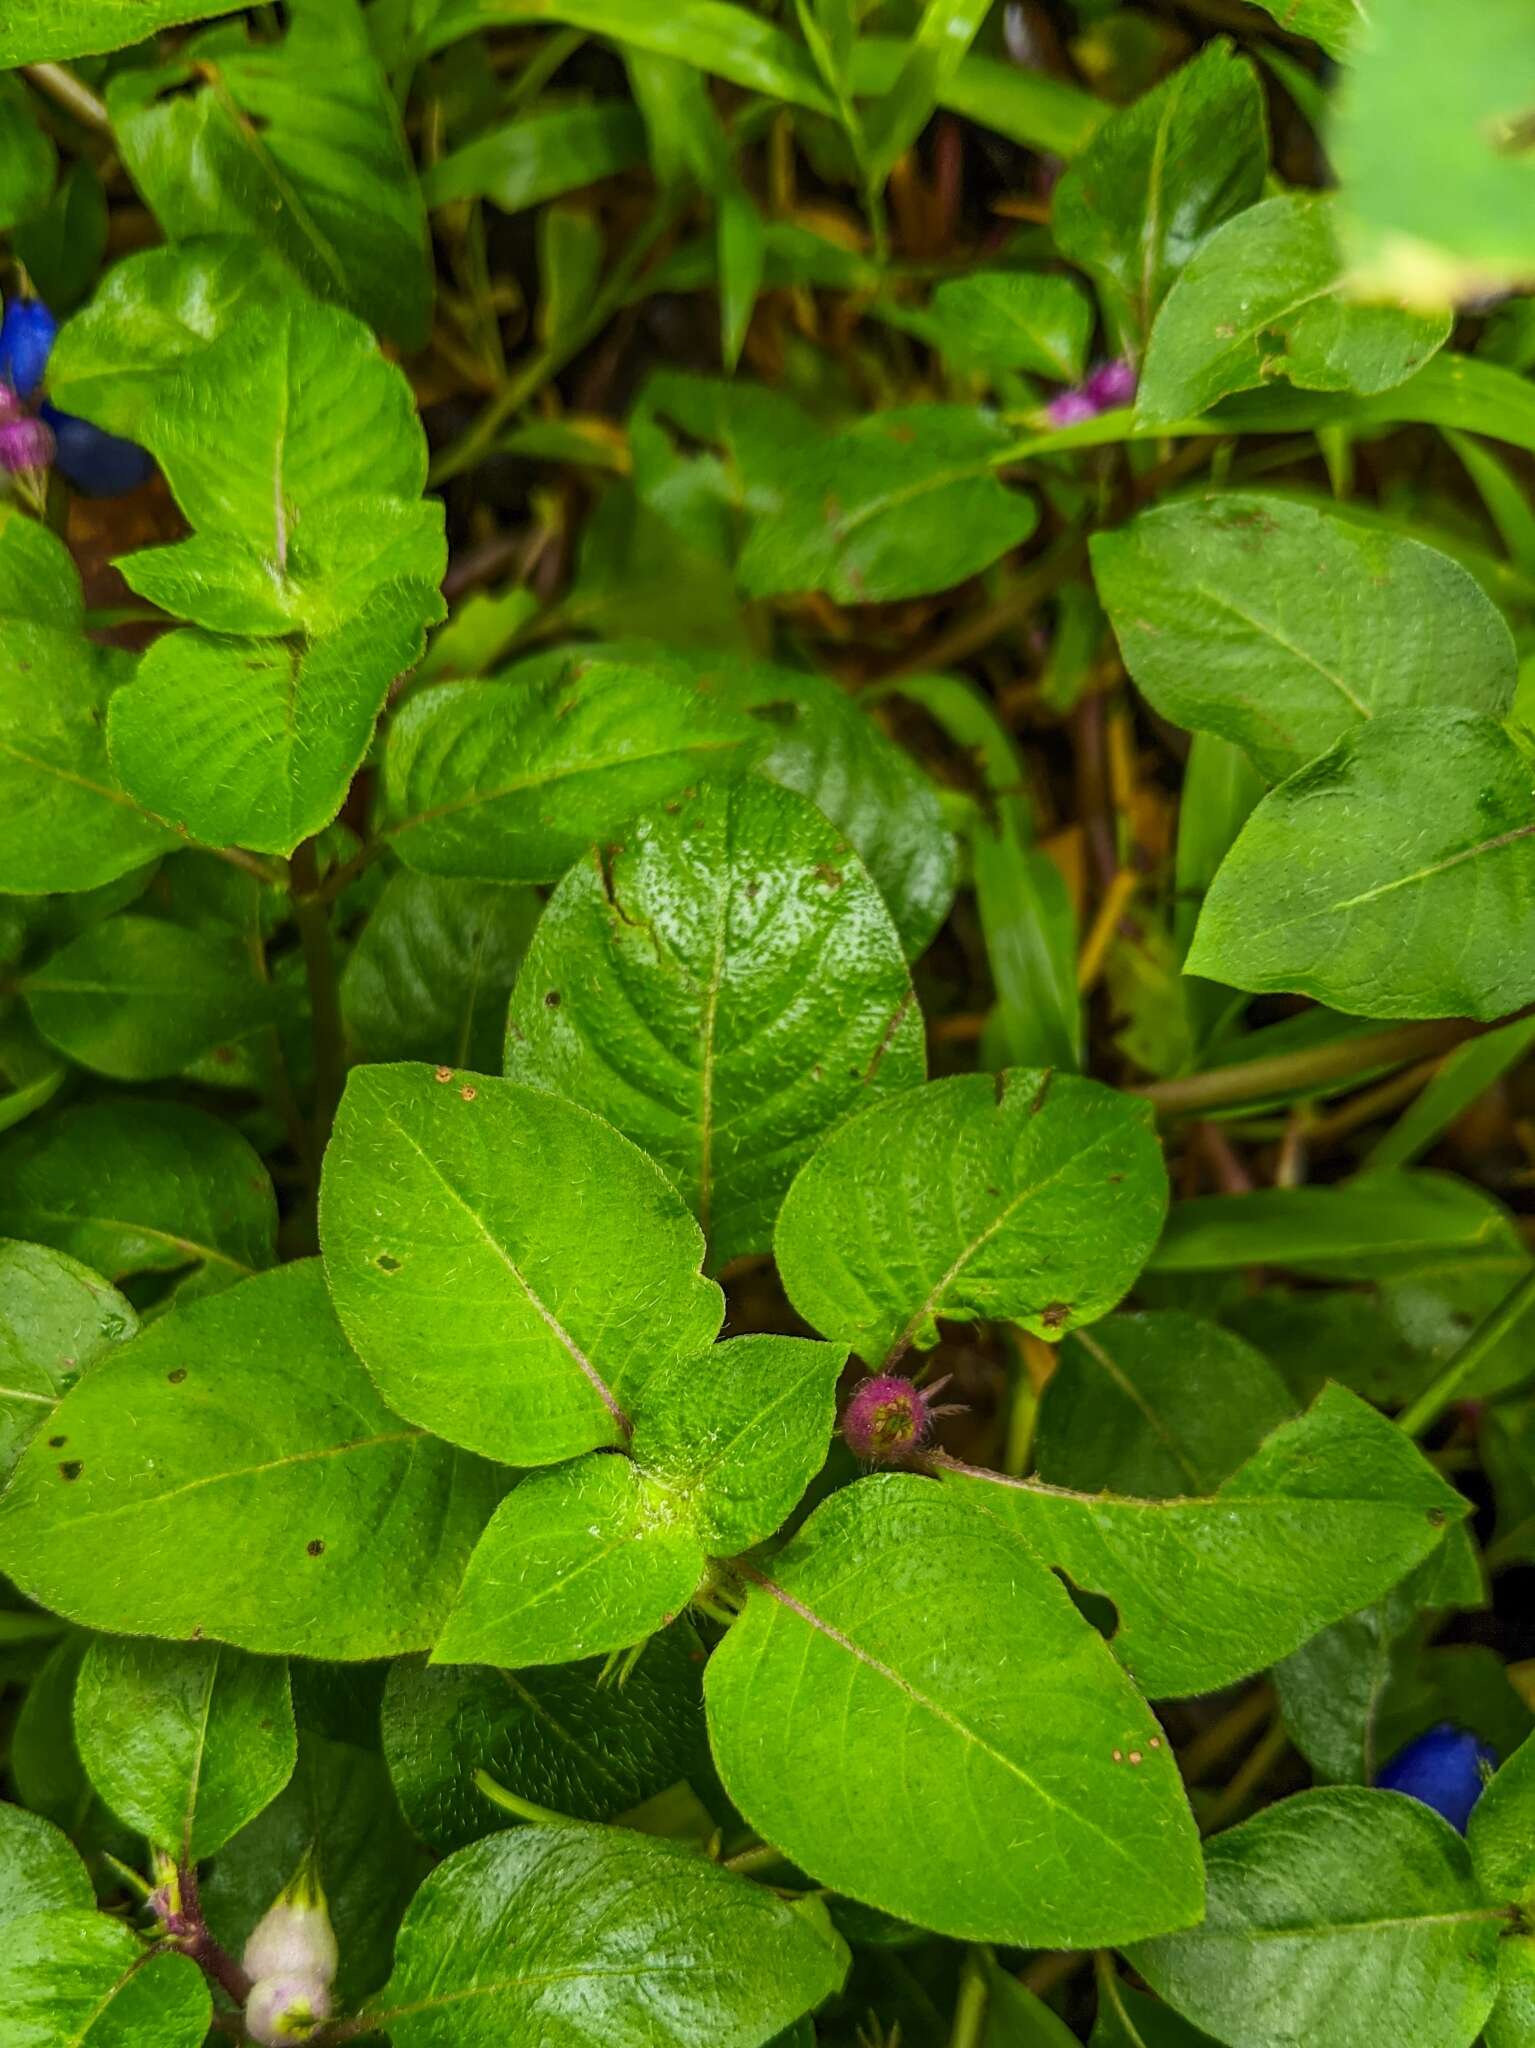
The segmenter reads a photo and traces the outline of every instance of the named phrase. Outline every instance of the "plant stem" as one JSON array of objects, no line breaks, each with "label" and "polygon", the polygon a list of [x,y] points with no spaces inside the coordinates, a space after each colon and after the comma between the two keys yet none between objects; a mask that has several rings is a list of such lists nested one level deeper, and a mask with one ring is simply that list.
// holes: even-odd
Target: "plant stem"
[{"label": "plant stem", "polygon": [[175,1945],[201,1968],[206,1976],[222,1990],[242,2010],[252,1990],[252,1980],[242,1966],[213,1936],[203,1915],[195,1866],[184,1862],[178,1869],[179,1921],[186,1929],[176,1937]]},{"label": "plant stem", "polygon": [[529,1823],[544,1825],[570,1826],[575,1824],[569,1816],[526,1800],[513,1793],[483,1769],[477,1769],[474,1774],[474,1782],[477,1790],[498,1807]]},{"label": "plant stem", "polygon": [[949,2048],[979,2048],[989,2001],[989,1989],[983,1969],[984,1951],[973,1947],[967,1951],[962,1968],[958,1993],[949,2040]]},{"label": "plant stem", "polygon": [[781,1851],[766,1843],[757,1843],[742,1849],[723,1859],[721,1867],[748,1876],[784,1863],[788,1860]]},{"label": "plant stem", "polygon": [[1494,1027],[1459,1019],[1403,1024],[1318,1048],[1266,1057],[1152,1083],[1130,1091],[1153,1103],[1160,1113],[1168,1115],[1197,1114],[1346,1080],[1374,1070],[1422,1060],[1448,1051]]},{"label": "plant stem", "polygon": [[1401,1430],[1410,1436],[1418,1436],[1434,1423],[1486,1357],[1520,1322],[1535,1303],[1535,1269],[1531,1270],[1459,1347],[1438,1377],[1398,1418]]},{"label": "plant stem", "polygon": [[1201,1830],[1206,1835],[1216,1832],[1235,1818],[1264,1781],[1289,1746],[1289,1736],[1282,1717],[1276,1712],[1269,1726],[1207,1811]]},{"label": "plant stem", "polygon": [[328,908],[321,894],[315,845],[311,839],[302,843],[292,855],[290,882],[291,901],[303,953],[310,1001],[315,1068],[315,1088],[312,1118],[313,1158],[322,1159],[345,1080],[345,1050],[337,968],[330,934]]},{"label": "plant stem", "polygon": [[37,63],[21,67],[29,81],[86,126],[101,134],[111,134],[110,118],[105,103],[66,67],[55,63]]}]

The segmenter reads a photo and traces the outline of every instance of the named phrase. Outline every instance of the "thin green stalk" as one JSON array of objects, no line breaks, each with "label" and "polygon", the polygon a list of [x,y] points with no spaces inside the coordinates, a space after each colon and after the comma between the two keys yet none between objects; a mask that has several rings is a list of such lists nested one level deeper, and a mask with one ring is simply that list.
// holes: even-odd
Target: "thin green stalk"
[{"label": "thin green stalk", "polygon": [[83,124],[102,134],[111,134],[110,118],[104,101],[67,68],[57,63],[36,63],[22,67],[23,73],[33,85],[46,94]]},{"label": "thin green stalk", "polygon": [[962,1969],[948,2048],[979,2048],[985,2023],[989,1998],[989,1989],[984,1971],[985,1951],[974,1946],[967,1950]]},{"label": "thin green stalk", "polygon": [[1489,1354],[1521,1321],[1535,1303],[1535,1269],[1531,1270],[1462,1344],[1435,1380],[1399,1417],[1399,1425],[1406,1435],[1417,1437],[1430,1428]]},{"label": "thin green stalk", "polygon": [[1402,1024],[1321,1047],[1241,1062],[1132,1089],[1164,1115],[1194,1115],[1345,1081],[1371,1071],[1415,1062],[1447,1051],[1493,1027],[1457,1020]]}]

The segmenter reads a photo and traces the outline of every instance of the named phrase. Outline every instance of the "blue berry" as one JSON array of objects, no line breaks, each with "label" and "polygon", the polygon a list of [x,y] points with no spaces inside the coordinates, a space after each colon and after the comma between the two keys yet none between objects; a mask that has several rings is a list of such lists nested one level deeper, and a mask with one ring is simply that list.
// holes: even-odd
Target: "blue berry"
[{"label": "blue berry", "polygon": [[21,398],[30,398],[40,387],[57,332],[57,324],[45,304],[35,299],[13,299],[6,308],[0,327],[0,375]]},{"label": "blue berry", "polygon": [[1429,1729],[1404,1747],[1377,1773],[1376,1786],[1406,1794],[1434,1809],[1462,1833],[1484,1785],[1482,1766],[1496,1768],[1497,1755],[1473,1734],[1446,1722]]},{"label": "blue berry", "polygon": [[54,466],[80,491],[91,496],[116,496],[134,490],[146,481],[154,466],[146,450],[134,442],[109,433],[76,416],[65,413],[45,402],[40,409],[55,438]]}]

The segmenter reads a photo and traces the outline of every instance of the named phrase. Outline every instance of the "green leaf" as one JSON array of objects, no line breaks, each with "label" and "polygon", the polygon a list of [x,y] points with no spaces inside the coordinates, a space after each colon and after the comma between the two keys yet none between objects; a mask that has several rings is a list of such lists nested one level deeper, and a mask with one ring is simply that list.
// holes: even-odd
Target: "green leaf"
[{"label": "green leaf", "polygon": [[627,1647],[669,1623],[693,1599],[711,1555],[730,1556],[768,1538],[789,1514],[824,1459],[835,1415],[835,1384],[847,1354],[839,1348],[790,1337],[760,1335],[740,1338],[660,1368],[645,1384],[635,1415],[631,1458],[600,1453],[525,1479],[498,1509],[475,1551],[433,1657],[438,1662],[537,1667]]},{"label": "green leaf", "polygon": [[1138,398],[1138,418],[1149,426],[1164,426],[1202,413],[1221,398],[1283,379],[1304,391],[1343,392],[1371,396],[1401,385],[1446,341],[1450,316],[1411,312],[1396,304],[1364,304],[1348,299],[1331,200],[1312,196],[1288,196],[1265,201],[1217,229],[1202,242],[1168,295],[1151,337]]},{"label": "green leaf", "polygon": [[1512,1936],[1505,1939],[1500,1950],[1498,1996],[1483,2036],[1485,2048],[1530,2048],[1535,2039],[1535,1942],[1526,1936]]},{"label": "green leaf", "polygon": [[94,1909],[95,1895],[88,1871],[67,1836],[43,1816],[8,1803],[0,1803],[0,1925],[45,1912]]},{"label": "green leaf", "polygon": [[[956,70],[939,84],[939,104],[948,110],[1027,147],[1071,157],[1081,150],[1105,117],[1106,107],[1089,93],[1056,77],[1019,69],[1013,62],[971,54],[963,56]],[[894,38],[860,34],[852,52],[851,83],[855,96],[877,99],[890,90],[904,63],[907,46]]]},{"label": "green leaf", "polygon": [[329,1283],[344,1329],[392,1406],[443,1436],[521,1466],[556,1462],[626,1437],[625,1409],[668,1359],[694,1355],[713,1340],[724,1308],[718,1287],[700,1275],[703,1236],[659,1168],[596,1116],[543,1092],[485,1078],[464,1085],[450,1070],[402,1065],[357,1069],[351,1075],[325,1163],[320,1225]]},{"label": "green leaf", "polygon": [[1099,1999],[1095,2023],[1088,2048],[1212,2048],[1210,2036],[1196,2029],[1165,2005],[1127,1985],[1106,1963],[1100,1966],[1098,1977]]},{"label": "green leaf", "polygon": [[1217,228],[1254,205],[1261,196],[1267,165],[1267,137],[1262,90],[1250,63],[1217,38],[1196,57],[1128,107],[1110,115],[1058,183],[1052,198],[1051,230],[1059,252],[1093,276],[1103,298],[1112,334],[1139,357],[1158,310],[1197,247]]},{"label": "green leaf", "polygon": [[[317,1852],[318,1871],[341,1952],[335,1992],[347,2004],[373,1991],[388,1976],[396,1931],[404,1910],[429,1861],[410,1836],[393,1797],[387,1772],[378,1751],[300,1727],[298,1764],[285,1791],[224,1848],[201,1883],[202,1902],[214,1935],[235,1955],[307,1854]],[[333,1690],[335,1673],[323,1674]]]},{"label": "green leaf", "polygon": [[0,76],[0,229],[11,230],[40,212],[47,204],[53,190],[57,167],[57,154],[53,141],[37,122],[32,103],[20,78]]},{"label": "green leaf", "polygon": [[[1474,35],[1445,35],[1442,23],[1407,0],[1370,0],[1371,35],[1361,40],[1327,140],[1343,191],[1345,243],[1366,288],[1400,293],[1422,307],[1448,307],[1481,293],[1522,288],[1535,264],[1529,205],[1535,192],[1518,125],[1535,72],[1535,28],[1520,0],[1488,0],[1478,9]],[[1409,121],[1416,147],[1404,152],[1399,145]]]},{"label": "green leaf", "polygon": [[928,315],[938,347],[953,361],[979,364],[992,371],[1022,370],[1072,384],[1082,378],[1093,313],[1079,286],[1069,278],[1053,274],[982,270],[941,283],[934,293]]},{"label": "green leaf", "polygon": [[1359,32],[1374,15],[1374,7],[1367,16],[1363,0],[1255,0],[1289,33],[1309,37],[1318,42],[1332,57],[1342,59],[1350,55]]},{"label": "green leaf", "polygon": [[146,2048],[199,2048],[209,2028],[212,2006],[206,1980],[192,1960],[167,1949],[147,1947],[129,1927],[93,1911],[53,1911],[11,1921],[0,1956],[0,2039],[6,2048]]},{"label": "green leaf", "polygon": [[412,1828],[443,1853],[505,1827],[507,1816],[480,1792],[474,1779],[480,1770],[523,1800],[585,1820],[608,1821],[704,1768],[706,1749],[699,1681],[704,1653],[690,1628],[681,1623],[650,1639],[620,1684],[601,1683],[602,1660],[522,1671],[397,1661],[390,1669],[383,1700],[382,1742],[397,1796]]},{"label": "green leaf", "polygon": [[938,1342],[937,1320],[1009,1319],[1050,1340],[1109,1311],[1129,1288],[1160,1233],[1167,1197],[1166,1175],[1148,1107],[1089,1080],[1018,1068],[1000,1075],[952,1077],[873,1106],[832,1133],[797,1176],[780,1212],[774,1250],[794,1308],[825,1336],[846,1344],[871,1365]]},{"label": "green leaf", "polygon": [[392,722],[385,762],[385,834],[404,863],[423,872],[493,881],[554,882],[592,844],[610,835],[631,816],[679,795],[700,777],[743,773],[757,732],[740,714],[714,701],[703,682],[675,668],[568,656],[490,681],[449,683],[416,693]]},{"label": "green leaf", "polygon": [[1467,2048],[1492,2007],[1501,1914],[1484,1904],[1464,1844],[1438,1814],[1402,1796],[1342,1786],[1284,1800],[1206,1846],[1207,1916],[1200,1927],[1140,1945],[1129,1952],[1133,1965],[1177,2009],[1220,2041],[1246,2048],[1281,2048],[1302,2040],[1311,2048],[1371,2048],[1404,2032],[1417,2048]]},{"label": "green leaf", "polygon": [[1294,1410],[1284,1383],[1256,1349],[1219,1327],[1173,1309],[1149,1314],[1117,1315],[1067,1337],[1042,1398],[1034,1447],[1039,1479],[1080,1493],[1111,1492],[1154,1500],[1215,1491]]},{"label": "green leaf", "polygon": [[1483,1034],[1452,1050],[1393,1125],[1366,1155],[1371,1168],[1392,1168],[1410,1165],[1433,1145],[1473,1105],[1492,1090],[1506,1073],[1519,1064],[1535,1043],[1535,1019],[1526,1019]]},{"label": "green leaf", "polygon": [[217,1045],[247,1037],[273,1023],[272,989],[255,976],[248,948],[236,939],[219,941],[160,919],[128,914],[97,923],[23,979],[21,986],[33,1019],[43,1037],[76,1063],[119,1080],[148,1080],[176,1075]]},{"label": "green leaf", "polygon": [[73,0],[63,9],[56,0],[12,0],[0,29],[0,67],[15,67],[43,60],[67,59],[113,50],[141,40],[160,29],[205,17],[218,9],[204,0],[93,0]]},{"label": "green leaf", "polygon": [[1504,727],[1467,711],[1444,710],[1377,717],[1276,788],[1257,806],[1210,888],[1187,963],[1188,971],[1246,989],[1305,993],[1355,1016],[1388,1018],[1455,1017],[1495,1020],[1535,998],[1535,971],[1524,943],[1535,895],[1535,814],[1529,761]]},{"label": "green leaf", "polygon": [[77,1752],[72,1725],[72,1703],[79,1667],[91,1639],[84,1630],[66,1629],[54,1639],[30,1678],[9,1741],[8,1770],[18,1798],[28,1807],[67,1831],[84,1853],[138,1854],[138,1844],[114,1823],[87,1778]]},{"label": "green leaf", "polygon": [[1272,496],[1234,492],[1162,506],[1091,542],[1095,579],[1130,672],[1155,709],[1172,722],[1241,744],[1273,780],[1286,776],[1384,712],[1456,708],[1500,718],[1512,704],[1517,667],[1512,639],[1501,614],[1459,563],[1415,541]]},{"label": "green leaf", "polygon": [[945,1934],[1026,1946],[1086,1946],[1189,1923],[1199,1915],[1198,1846],[1174,1762],[1148,1709],[1060,1584],[1007,1529],[956,1496],[912,1475],[882,1475],[839,1490],[824,1501],[764,1577],[754,1573],[746,1608],[708,1664],[706,1694],[714,1755],[727,1792],[749,1822],[811,1876],[841,1893]]},{"label": "green leaf", "polygon": [[407,870],[391,875],[349,957],[341,983],[342,1010],[349,1036],[365,1060],[428,1060],[493,1073],[501,1066],[506,1012],[515,980],[541,910],[539,899],[529,890],[420,874]]},{"label": "green leaf", "polygon": [[1078,2048],[1078,2039],[1050,2007],[1023,1986],[1020,1981],[988,1956],[981,1968],[987,1992],[984,2025],[978,2048]]},{"label": "green leaf", "polygon": [[349,307],[411,350],[428,339],[433,283],[426,218],[400,116],[376,59],[357,0],[289,0],[287,33],[279,44],[253,42],[240,24],[214,29],[192,40],[169,64],[120,71],[107,89],[114,136],[127,168],[171,241],[218,233],[253,236],[277,249],[315,293]]},{"label": "green leaf", "polygon": [[928,0],[895,77],[870,110],[866,123],[869,176],[881,183],[899,159],[916,141],[990,11],[991,0]]},{"label": "green leaf", "polygon": [[278,1217],[271,1182],[257,1154],[232,1126],[182,1104],[117,1099],[72,1107],[34,1127],[22,1129],[0,1144],[0,1231],[50,1244],[116,1281],[138,1272],[173,1272],[197,1262],[201,1290],[230,1284],[273,1261]]},{"label": "green leaf", "polygon": [[1474,1807],[1467,1832],[1472,1861],[1485,1892],[1494,1900],[1526,1905],[1535,1894],[1535,1738],[1529,1738],[1503,1763]]},{"label": "green leaf", "polygon": [[997,419],[973,407],[931,404],[881,411],[834,435],[812,432],[801,445],[780,450],[771,491],[748,535],[738,566],[740,585],[752,598],[820,590],[843,604],[877,603],[946,590],[978,573],[1031,535],[1039,519],[1034,499],[1001,483],[995,469],[1014,439]]},{"label": "green leaf", "polygon": [[513,995],[506,1042],[507,1078],[557,1092],[603,1115],[664,1167],[706,1230],[714,1266],[767,1248],[788,1182],[825,1132],[863,1101],[921,1083],[925,1069],[922,1026],[897,935],[872,881],[845,838],[802,797],[749,777],[729,788],[712,787],[631,822],[621,846],[593,850],[565,876],[541,919]]},{"label": "green leaf", "polygon": [[297,1751],[286,1662],[257,1658],[216,1643],[168,1643],[98,1636],[85,1654],[74,1697],[74,1729],[82,1761],[96,1789],[119,1819],[187,1864],[210,1857],[280,1793],[293,1772]]},{"label": "green leaf", "polygon": [[[53,1412],[51,1437],[25,1452],[0,1506],[0,1561],[17,1583],[54,1610],[110,1630],[182,1639],[206,1636],[264,1653],[363,1659],[421,1647],[431,1640],[496,1492],[493,1475],[404,1424],[384,1406],[347,1348],[326,1303],[318,1261],[291,1264],[163,1318],[82,1380]],[[196,1572],[179,1572],[167,1560],[196,1558]]]},{"label": "green leaf", "polygon": [[665,1626],[690,1602],[707,1562],[686,1506],[627,1456],[598,1454],[525,1477],[498,1509],[473,1555],[433,1655],[434,1662],[527,1666],[558,1664],[628,1646]]},{"label": "green leaf", "polygon": [[24,1447],[51,1414],[55,1403],[85,1371],[138,1329],[132,1305],[89,1268],[44,1246],[0,1237],[0,1481],[7,1477]]},{"label": "green leaf", "polygon": [[495,1835],[457,1852],[434,1871],[414,1898],[401,1930],[393,1975],[368,2012],[399,2048],[496,2048],[511,2040],[558,2042],[566,2048],[604,2048],[620,2037],[628,2048],[754,2048],[840,1987],[847,1954],[818,1901],[792,1904],[675,1844],[574,1823],[559,1827],[525,1827]]},{"label": "green leaf", "polygon": [[645,162],[645,125],[633,104],[622,99],[553,108],[532,108],[491,129],[432,165],[422,182],[425,201],[431,208],[484,196],[506,213],[524,211]]},{"label": "green leaf", "polygon": [[1445,1524],[1469,1514],[1470,1504],[1445,1483],[1396,1427],[1343,1388],[1329,1387],[1307,1413],[1277,1428],[1250,1459],[1210,1497],[1157,1500],[1073,1491],[946,1464],[944,1481],[1018,1534],[1043,1562],[1061,1567],[1073,1584],[1110,1598],[1119,1612],[1111,1647],[1152,1697],[1177,1697],[1212,1691],[1268,1666],[1322,1628],[1384,1593],[1441,1541]]}]

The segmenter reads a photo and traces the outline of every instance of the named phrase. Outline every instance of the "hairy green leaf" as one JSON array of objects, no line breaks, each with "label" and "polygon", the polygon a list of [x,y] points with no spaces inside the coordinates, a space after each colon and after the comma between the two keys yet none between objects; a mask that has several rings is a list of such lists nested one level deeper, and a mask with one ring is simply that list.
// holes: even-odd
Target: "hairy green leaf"
[{"label": "hairy green leaf", "polygon": [[137,1331],[138,1318],[127,1300],[89,1268],[45,1246],[0,1237],[0,1481],[7,1477],[18,1456],[52,1413],[55,1404],[84,1371]]},{"label": "hairy green leaf", "polygon": [[41,1815],[8,1803],[0,1803],[0,1925],[44,1912],[94,1909],[95,1895],[87,1869],[67,1836]]},{"label": "hairy green leaf", "polygon": [[163,1947],[147,1948],[130,1927],[93,1911],[60,1910],[33,1914],[10,1922],[0,1949],[0,2041],[8,2048],[126,2048],[199,2048],[208,2030],[212,2007],[206,1980],[192,1960]]}]

